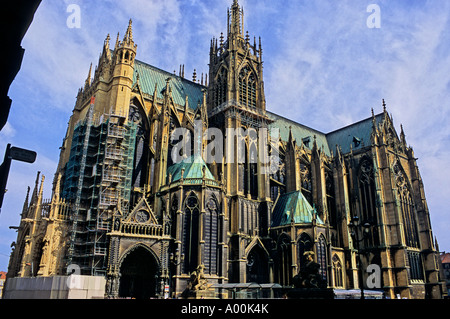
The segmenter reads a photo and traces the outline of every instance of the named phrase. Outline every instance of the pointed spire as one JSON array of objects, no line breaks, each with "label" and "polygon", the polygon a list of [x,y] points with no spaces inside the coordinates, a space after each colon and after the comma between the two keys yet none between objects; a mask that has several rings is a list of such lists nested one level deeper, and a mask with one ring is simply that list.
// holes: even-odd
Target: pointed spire
[{"label": "pointed spire", "polygon": [[120,34],[118,31],[115,45],[115,52],[117,50],[120,44],[119,38]]},{"label": "pointed spire", "polygon": [[288,139],[290,145],[293,141],[294,140],[292,132],[292,126],[289,126],[289,132]]},{"label": "pointed spire", "polygon": [[238,34],[238,35],[242,35],[243,29],[242,27],[243,21],[241,21],[241,14],[243,17],[243,12],[239,5],[238,1],[234,0],[231,9],[231,18],[230,29],[229,33]]},{"label": "pointed spire", "polygon": [[36,182],[35,180],[35,185],[31,199],[30,204],[31,205],[35,203],[37,199],[38,195],[38,191],[39,179],[41,173],[39,170],[37,173]]},{"label": "pointed spire", "polygon": [[372,128],[374,132],[376,129],[376,119],[373,107],[371,110],[372,118]]},{"label": "pointed spire", "polygon": [[22,216],[23,219],[26,215],[25,215],[28,209],[28,205],[30,190],[31,189],[28,185],[26,197],[23,205]]},{"label": "pointed spire", "polygon": [[92,64],[91,62],[89,72],[87,78],[85,82],[85,89],[89,87],[91,84],[91,80],[92,68]]},{"label": "pointed spire", "polygon": [[259,56],[260,62],[262,61],[262,57],[263,53],[262,44],[261,37],[259,37]]},{"label": "pointed spire", "polygon": [[185,97],[185,116],[187,115],[187,111],[189,106],[189,98],[187,94]]},{"label": "pointed spire", "polygon": [[156,101],[157,95],[157,91],[158,83],[157,82],[155,83],[154,94],[153,95],[154,101]]},{"label": "pointed spire", "polygon": [[401,142],[405,147],[407,146],[405,133],[404,132],[403,126],[401,123],[400,127],[401,125],[401,129],[400,138]]},{"label": "pointed spire", "polygon": [[54,189],[54,192],[52,201],[57,202],[60,198],[61,183],[62,175],[61,173],[57,173],[56,180],[56,185]]},{"label": "pointed spire", "polygon": [[132,43],[133,41],[132,23],[132,19],[130,19],[129,22],[129,24],[125,35],[123,41],[124,42],[128,44]]},{"label": "pointed spire", "polygon": [[438,241],[436,235],[435,237],[435,250],[439,253],[440,253]]},{"label": "pointed spire", "polygon": [[104,45],[104,50],[105,52],[109,50],[110,46],[110,35],[109,32],[105,40]]},{"label": "pointed spire", "polygon": [[45,177],[46,176],[42,175],[41,180],[39,191],[39,200],[42,200],[43,190],[44,183],[45,179]]}]

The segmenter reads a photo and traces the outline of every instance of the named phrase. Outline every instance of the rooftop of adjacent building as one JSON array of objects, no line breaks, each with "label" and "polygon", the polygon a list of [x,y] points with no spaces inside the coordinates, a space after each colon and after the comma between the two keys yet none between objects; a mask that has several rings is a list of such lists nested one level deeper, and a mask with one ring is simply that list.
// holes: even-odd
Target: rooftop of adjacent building
[{"label": "rooftop of adjacent building", "polygon": [[450,263],[450,253],[445,253],[444,251],[444,253],[440,255],[441,260],[443,264]]}]

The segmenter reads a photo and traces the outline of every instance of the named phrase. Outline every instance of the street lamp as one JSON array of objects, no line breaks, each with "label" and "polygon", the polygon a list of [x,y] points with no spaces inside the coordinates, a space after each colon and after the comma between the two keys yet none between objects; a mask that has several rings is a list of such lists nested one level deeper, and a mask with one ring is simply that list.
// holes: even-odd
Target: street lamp
[{"label": "street lamp", "polygon": [[370,230],[371,224],[367,221],[362,225],[363,229],[362,228],[363,238],[359,239],[359,235],[358,230],[360,226],[361,228],[359,217],[355,215],[352,217],[351,221],[348,225],[351,231],[351,236],[358,252],[359,262],[358,273],[359,271],[359,284],[361,292],[361,299],[365,299],[364,293],[363,276],[362,262],[360,252],[360,248],[359,244],[364,240],[370,236]]},{"label": "street lamp", "polygon": [[171,263],[175,266],[177,266],[184,262],[185,256],[183,252],[180,257],[180,254],[178,247],[175,252],[175,254],[171,252],[169,258]]},{"label": "street lamp", "polygon": [[[177,271],[177,267],[183,263],[185,259],[185,254],[183,253],[180,254],[180,252],[179,248],[176,248],[175,253],[170,253],[169,258],[170,262],[172,266],[172,269],[176,269],[174,270],[175,274]],[[173,283],[172,278],[174,276],[170,276],[169,274],[169,287],[171,287]]]}]

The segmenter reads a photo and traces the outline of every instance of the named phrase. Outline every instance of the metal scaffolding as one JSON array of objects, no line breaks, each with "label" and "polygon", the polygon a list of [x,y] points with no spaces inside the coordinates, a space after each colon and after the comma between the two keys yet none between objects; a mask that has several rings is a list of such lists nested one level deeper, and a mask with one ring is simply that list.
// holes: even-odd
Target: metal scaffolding
[{"label": "metal scaffolding", "polygon": [[109,242],[107,234],[111,229],[111,220],[115,208],[119,208],[124,214],[128,213],[131,193],[131,185],[136,138],[136,124],[127,122],[125,116],[110,114],[106,119],[96,123],[92,119],[92,114],[89,114],[86,120],[78,123],[74,130],[71,153],[66,169],[62,195],[66,199],[74,202],[74,209],[72,217],[71,239],[67,256],[67,265],[74,264],[78,265],[81,269],[82,274],[91,275],[106,275],[106,259]]}]

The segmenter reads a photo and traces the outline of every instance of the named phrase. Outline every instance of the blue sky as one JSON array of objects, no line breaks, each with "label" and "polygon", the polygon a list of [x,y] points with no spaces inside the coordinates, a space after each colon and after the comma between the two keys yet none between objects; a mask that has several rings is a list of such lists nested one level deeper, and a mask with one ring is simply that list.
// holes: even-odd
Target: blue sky
[{"label": "blue sky", "polygon": [[[252,38],[261,36],[263,42],[264,74],[267,106],[269,110],[326,133],[370,116],[372,107],[377,114],[382,111],[382,98],[386,99],[388,111],[392,114],[397,131],[403,123],[408,144],[413,146],[425,187],[434,234],[438,239],[441,250],[450,251],[450,222],[446,204],[450,196],[450,106],[450,0],[411,1],[405,0],[241,0],[245,13],[245,28]],[[118,31],[123,38],[129,19],[133,19],[134,40],[138,45],[138,59],[168,71],[179,71],[179,64],[184,64],[186,77],[196,69],[198,74],[208,72],[210,39],[226,32],[226,9],[231,6],[232,0],[113,0],[48,0],[42,2],[22,43],[26,50],[22,67],[9,91],[13,104],[7,125],[0,133],[0,150],[4,150],[7,143],[37,151],[38,157],[34,164],[13,162],[0,220],[0,270],[7,270],[11,242],[16,239],[16,233],[7,227],[19,224],[19,217],[28,186],[33,187],[37,170],[46,176],[44,195],[49,198],[61,146],[78,90],[84,83],[91,63],[96,65],[108,32],[114,44]],[[381,27],[369,29],[366,22],[370,15],[366,9],[371,3],[380,6]],[[68,8],[72,3],[80,6],[81,28],[67,27]]]}]

